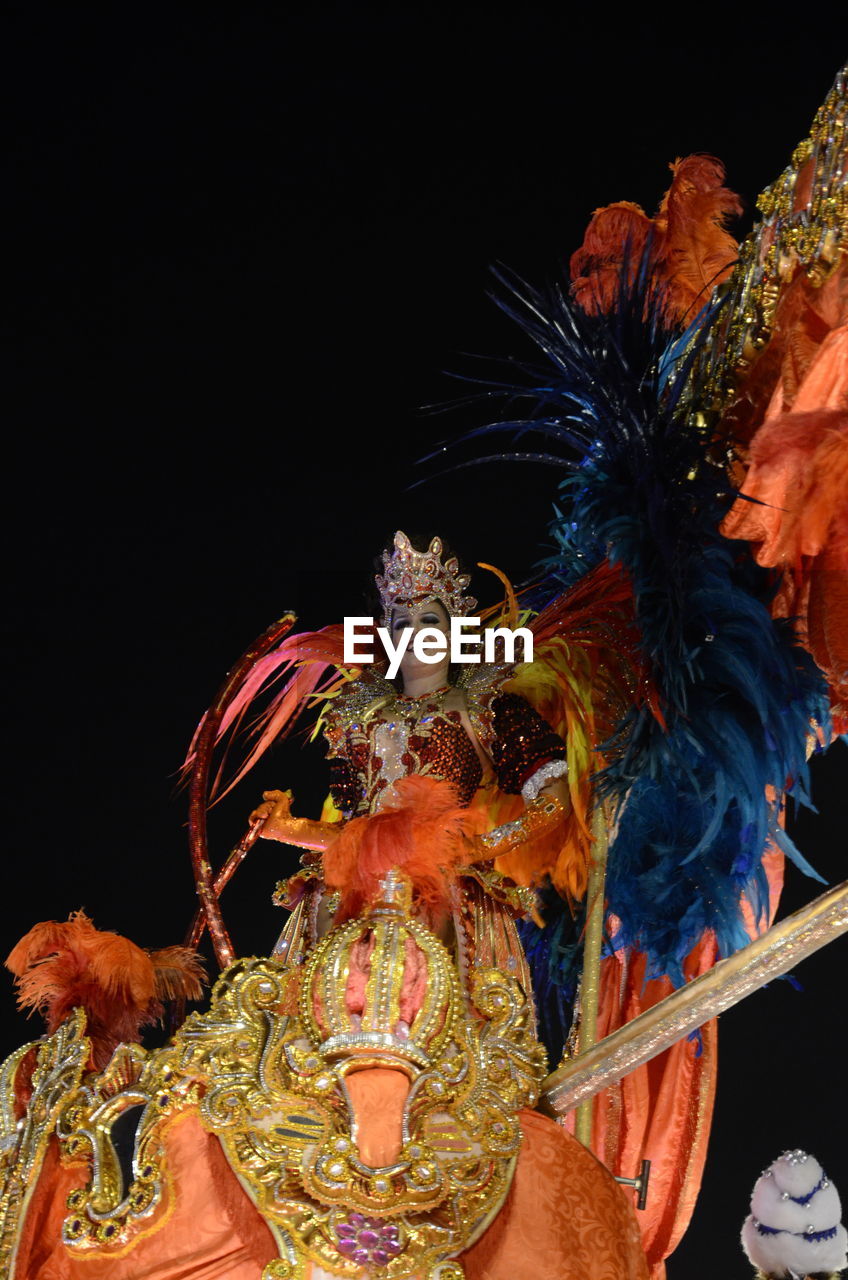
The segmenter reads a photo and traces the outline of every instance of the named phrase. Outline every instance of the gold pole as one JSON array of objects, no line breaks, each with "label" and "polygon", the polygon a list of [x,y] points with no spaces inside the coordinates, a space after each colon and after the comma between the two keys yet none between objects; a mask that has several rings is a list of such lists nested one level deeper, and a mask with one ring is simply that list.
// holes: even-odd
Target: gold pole
[{"label": "gold pole", "polygon": [[543,1082],[539,1108],[555,1116],[563,1116],[581,1104],[768,982],[791,969],[815,951],[848,932],[848,882],[844,882],[777,924],[734,955],[719,963],[572,1060],[563,1064]]},{"label": "gold pole", "polygon": [[[595,1046],[597,1035],[597,1019],[599,1000],[600,966],[605,914],[605,884],[608,843],[607,817],[605,807],[599,800],[595,802],[592,823],[592,850],[587,891],[588,907],[584,945],[581,990],[581,1005],[578,1061]],[[575,1122],[575,1136],[587,1147],[591,1148],[594,1097],[588,1097],[578,1105]]]}]

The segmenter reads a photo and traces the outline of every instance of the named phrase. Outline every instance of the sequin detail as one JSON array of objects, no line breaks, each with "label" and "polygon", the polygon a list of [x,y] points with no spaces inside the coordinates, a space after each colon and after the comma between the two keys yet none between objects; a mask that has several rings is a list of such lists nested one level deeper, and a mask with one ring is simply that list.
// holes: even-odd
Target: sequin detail
[{"label": "sequin detail", "polygon": [[566,760],[552,760],[539,767],[523,785],[521,791],[522,797],[527,805],[537,798],[542,789],[546,786],[548,782],[567,774],[568,768]]},{"label": "sequin detail", "polygon": [[384,793],[400,778],[414,774],[425,775],[452,783],[462,804],[469,804],[482,779],[483,771],[474,745],[463,726],[460,711],[445,709],[444,703],[451,690],[443,689],[418,699],[407,699],[393,692],[374,702],[369,713],[348,722],[339,733],[338,723],[331,732],[331,791],[335,805],[347,812],[359,816],[379,810]]},{"label": "sequin detail", "polygon": [[[331,764],[331,792],[337,808],[355,817],[378,811],[393,782],[415,773],[451,782],[462,804],[469,804],[484,775],[474,742],[464,726],[461,712],[456,708],[457,689],[442,688],[415,700],[398,694],[390,683],[374,675],[355,683],[326,709],[324,722]],[[565,744],[522,696],[502,691],[501,686],[510,673],[505,668],[491,669],[472,691],[459,692],[467,701],[471,722],[494,763],[500,789],[517,795],[528,781],[540,776],[539,785],[565,771]]]},{"label": "sequin detail", "polygon": [[495,741],[491,750],[501,790],[516,795],[541,765],[553,760],[565,760],[566,752],[565,745],[544,719],[530,705],[523,697],[512,693],[500,693],[492,704]]}]

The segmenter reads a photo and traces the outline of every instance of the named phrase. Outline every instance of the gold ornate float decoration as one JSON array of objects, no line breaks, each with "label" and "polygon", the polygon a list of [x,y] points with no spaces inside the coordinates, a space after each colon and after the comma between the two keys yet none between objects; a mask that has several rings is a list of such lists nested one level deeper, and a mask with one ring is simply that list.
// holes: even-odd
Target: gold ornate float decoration
[{"label": "gold ornate float decoration", "polygon": [[[25,1045],[8,1058],[0,1069],[0,1274],[7,1276],[13,1273],[20,1228],[24,1220],[28,1199],[38,1179],[47,1146],[68,1096],[75,1093],[88,1061],[91,1046],[85,1035],[85,1015],[77,1008],[56,1031],[39,1042]],[[17,1116],[18,1075],[31,1053],[35,1058],[29,1101],[22,1116]]]},{"label": "gold ornate float decoration", "polygon": [[[494,968],[478,967],[464,992],[455,962],[437,935],[409,915],[408,891],[400,878],[389,874],[380,898],[365,915],[335,928],[313,950],[306,965],[262,958],[240,959],[219,978],[208,1013],[190,1015],[170,1046],[153,1054],[121,1046],[105,1072],[77,1086],[58,1126],[66,1154],[90,1161],[90,1183],[71,1195],[64,1239],[73,1252],[121,1247],[144,1235],[168,1194],[165,1128],[170,1116],[195,1106],[203,1126],[217,1136],[232,1168],[272,1231],[281,1256],[267,1270],[269,1277],[299,1277],[308,1258],[341,1276],[359,1277],[365,1264],[373,1277],[461,1276],[461,1265],[452,1260],[486,1229],[507,1195],[521,1141],[518,1110],[535,1104],[545,1069],[544,1051],[535,1038],[532,1006],[517,979]],[[374,1168],[364,1162],[357,1143],[357,1117],[348,1084],[353,1074],[375,1068],[399,1071],[407,1084],[399,1152],[390,1165]],[[114,1121],[130,1106],[144,1107],[136,1134],[132,1181],[124,1185],[111,1137]],[[421,1001],[408,1028],[400,1013],[406,967],[426,974]],[[361,1013],[350,1012],[349,984],[357,966],[366,979]]]},{"label": "gold ornate float decoration", "polygon": [[698,387],[702,408],[725,409],[734,397],[736,387],[772,337],[777,306],[782,291],[800,271],[805,273],[814,286],[820,285],[837,264],[848,242],[848,174],[846,167],[846,131],[848,127],[848,67],[843,68],[815,117],[809,136],[797,146],[785,171],[758,197],[757,206],[762,218],[740,247],[739,260],[729,280],[716,291],[722,306],[689,384]]}]

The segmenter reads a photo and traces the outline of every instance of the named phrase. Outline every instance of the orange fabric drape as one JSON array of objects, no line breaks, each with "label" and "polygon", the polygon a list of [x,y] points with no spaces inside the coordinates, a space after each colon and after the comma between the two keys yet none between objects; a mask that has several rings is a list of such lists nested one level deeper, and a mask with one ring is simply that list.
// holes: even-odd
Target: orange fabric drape
[{"label": "orange fabric drape", "polygon": [[521,1113],[524,1140],[511,1189],[501,1212],[479,1241],[460,1256],[468,1280],[593,1280],[648,1280],[648,1271],[640,1241],[638,1224],[627,1196],[601,1164],[562,1127],[535,1112]]},{"label": "orange fabric drape", "polygon": [[[644,1248],[651,1267],[652,1280],[661,1280],[665,1273],[664,1259],[674,1250],[689,1223],[700,1186],[705,1160],[716,1086],[717,1044],[716,1027],[713,1021],[701,1028],[700,1041],[684,1039],[600,1094],[596,1100],[593,1125],[593,1148],[608,1167],[619,1176],[635,1177],[644,1157],[652,1161],[647,1206],[638,1215]],[[663,999],[673,988],[668,978],[644,982],[645,956],[619,952],[602,963],[598,1034],[601,1039]],[[694,949],[685,965],[688,980],[711,968],[716,958],[715,941],[710,935]]]},{"label": "orange fabric drape", "polygon": [[266,1263],[279,1255],[270,1231],[232,1173],[217,1139],[203,1130],[195,1112],[187,1112],[175,1119],[167,1131],[167,1186],[161,1204],[148,1221],[142,1223],[130,1247],[104,1248],[97,1256],[77,1257],[62,1244],[62,1223],[68,1213],[66,1198],[70,1190],[85,1184],[88,1169],[81,1163],[61,1167],[53,1138],[27,1216],[13,1280],[258,1280]]},{"label": "orange fabric drape", "polygon": [[[61,1224],[67,1213],[66,1194],[84,1181],[85,1166],[79,1162],[63,1168],[53,1139],[29,1212],[13,1280],[258,1280],[266,1263],[278,1255],[271,1234],[231,1171],[216,1139],[203,1131],[195,1113],[185,1113],[169,1127],[166,1139],[169,1179],[165,1201],[137,1234],[130,1249],[103,1250],[101,1256],[75,1257],[61,1243]],[[561,1127],[537,1113],[525,1112],[521,1116],[524,1139],[513,1183],[502,1210],[478,1242],[461,1257],[468,1280],[534,1280],[555,1275],[558,1280],[649,1280],[635,1216],[626,1196],[605,1168]]]},{"label": "orange fabric drape", "polygon": [[758,564],[781,571],[780,586],[772,605],[773,616],[796,618],[799,635],[830,683],[835,733],[848,729],[848,509],[848,268],[844,259],[840,267],[817,289],[802,272],[784,292],[777,310],[774,335],[744,385],[744,397],[752,411],[741,494],[721,526],[725,536],[750,540]]},{"label": "orange fabric drape", "polygon": [[[596,1097],[593,1125],[593,1149],[616,1176],[635,1177],[644,1158],[652,1161],[647,1207],[637,1215],[653,1280],[664,1280],[666,1258],[673,1252],[688,1227],[700,1188],[707,1151],[717,1080],[717,1027],[714,1020],[700,1029],[700,1039],[682,1040]],[[620,951],[602,961],[597,1035],[601,1039],[663,999],[673,988],[668,978],[645,982],[645,957]],[[752,938],[773,921],[783,883],[783,854],[771,848],[763,858],[770,889],[768,919],[756,921],[745,897],[740,902],[747,929]],[[688,981],[711,969],[717,958],[715,939],[708,934],[692,951],[683,968]]]}]

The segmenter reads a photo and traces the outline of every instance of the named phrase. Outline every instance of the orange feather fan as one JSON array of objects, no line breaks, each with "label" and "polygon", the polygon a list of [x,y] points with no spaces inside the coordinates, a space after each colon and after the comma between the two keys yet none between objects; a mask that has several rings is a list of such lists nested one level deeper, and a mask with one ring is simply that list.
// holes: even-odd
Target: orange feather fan
[{"label": "orange feather fan", "polygon": [[202,995],[204,975],[201,957],[186,947],[175,946],[148,952],[117,933],[99,931],[82,911],[72,913],[67,922],[48,921],[35,925],[17,944],[4,963],[16,978],[19,1008],[42,1013],[49,1034],[56,1030],[76,1006],[85,1010],[94,1068],[104,1068],[118,1043],[139,1041],[141,1028],[158,1022],[163,1012],[162,1001],[176,998],[197,999]]}]

